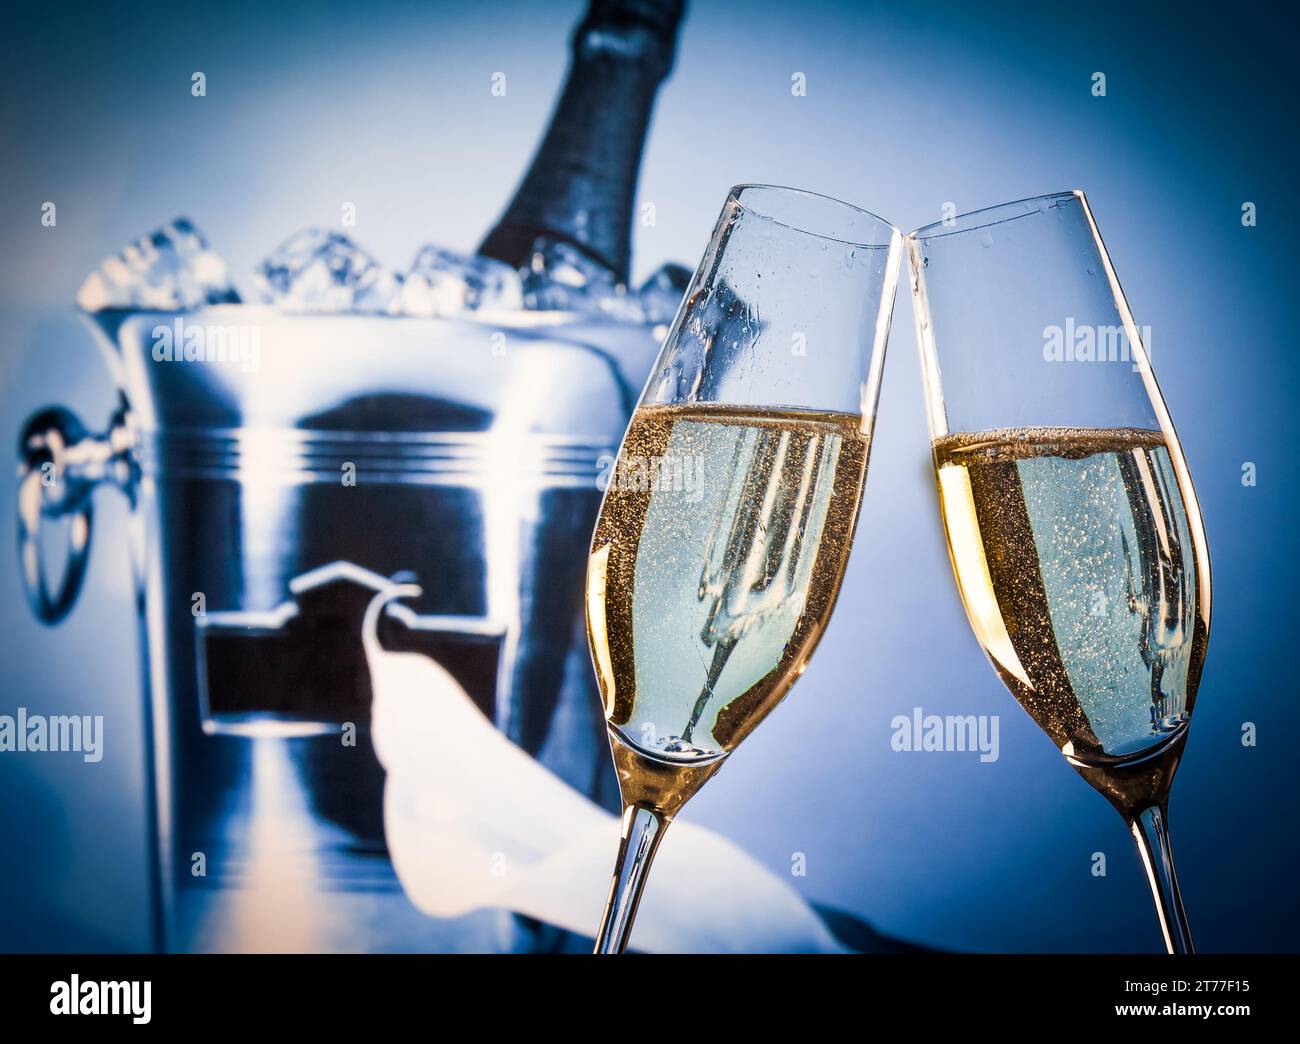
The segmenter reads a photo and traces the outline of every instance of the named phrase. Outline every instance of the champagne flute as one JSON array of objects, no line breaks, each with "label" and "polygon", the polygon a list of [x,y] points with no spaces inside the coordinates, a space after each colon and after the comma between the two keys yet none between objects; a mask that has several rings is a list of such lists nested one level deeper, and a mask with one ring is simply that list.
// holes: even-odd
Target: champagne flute
[{"label": "champagne flute", "polygon": [[826,625],[845,569],[857,517],[902,247],[899,230],[874,215],[826,197],[788,188],[746,184],[732,189],[629,425],[613,469],[592,540],[587,582],[587,628],[624,807],[617,864],[597,939],[597,954],[625,950],[650,863],[671,819],[801,675]]},{"label": "champagne flute", "polygon": [[1170,785],[1183,751],[1207,646],[1211,602],[1210,563],[1200,512],[1182,451],[1144,346],[1083,192],[1073,191],[1006,204],[921,228],[907,236],[918,337],[941,506],[953,568],[971,627],[1004,683],[1074,768],[1121,813],[1138,844],[1169,953],[1194,951],[1170,850],[1166,813]]}]

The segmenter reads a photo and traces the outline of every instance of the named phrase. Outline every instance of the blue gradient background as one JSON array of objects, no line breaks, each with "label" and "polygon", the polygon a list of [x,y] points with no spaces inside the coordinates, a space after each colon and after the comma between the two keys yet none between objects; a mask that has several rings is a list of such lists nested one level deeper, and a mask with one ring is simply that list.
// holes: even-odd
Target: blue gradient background
[{"label": "blue gradient background", "polygon": [[[1027,13],[1022,4],[796,4],[695,0],[683,32],[676,71],[659,97],[638,196],[657,205],[657,226],[636,230],[636,278],[670,259],[695,264],[729,184],[748,180],[798,185],[858,203],[908,228],[938,219],[947,200],[960,211],[1073,186],[1086,189],[1139,323],[1152,327],[1152,354],[1200,493],[1215,566],[1214,628],[1193,730],[1171,803],[1174,842],[1195,937],[1204,951],[1295,949],[1297,787],[1290,742],[1296,730],[1293,405],[1300,368],[1286,327],[1296,290],[1295,213],[1287,193],[1296,161],[1294,26],[1241,2],[1226,10],[1105,3]],[[192,216],[243,279],[260,256],[300,226],[336,224],[342,200],[357,203],[356,239],[398,268],[426,241],[471,250],[510,194],[551,109],[580,1],[457,5],[370,3],[85,6],[11,12],[0,53],[2,284],[0,302],[0,431],[14,432],[31,409],[59,400],[99,427],[115,400],[99,355],[70,307],[77,284],[104,254],[180,212]],[[803,681],[686,814],[734,838],[780,873],[805,852],[808,874],[793,883],[811,898],[856,912],[887,932],[932,945],[977,950],[1157,950],[1161,943],[1141,870],[1122,822],[1069,768],[996,679],[968,630],[950,573],[936,510],[907,287],[900,291],[859,538],[835,620]],[[0,707],[106,715],[107,756],[96,766],[72,756],[0,754],[0,948],[138,948],[146,945],[136,635],[121,497],[102,493],[87,591],[72,618],[54,631],[38,627],[22,605],[13,553],[0,554]],[[919,704],[932,713],[1001,714],[1001,758],[890,752],[889,719]],[[0,483],[0,520],[14,517],[13,487]],[[58,227],[40,226],[43,201],[58,203]],[[207,98],[190,96],[192,71],[207,73]],[[1258,204],[1258,228],[1242,228],[1241,204]],[[509,75],[506,98],[489,95],[494,71]],[[1242,722],[1258,724],[1258,747],[1241,746]],[[1092,877],[1091,853],[1107,853],[1109,875]],[[1107,73],[1107,97],[1091,96],[1091,74]],[[790,95],[793,72],[807,74],[807,97]],[[1257,465],[1258,485],[1241,485],[1244,461]]]}]

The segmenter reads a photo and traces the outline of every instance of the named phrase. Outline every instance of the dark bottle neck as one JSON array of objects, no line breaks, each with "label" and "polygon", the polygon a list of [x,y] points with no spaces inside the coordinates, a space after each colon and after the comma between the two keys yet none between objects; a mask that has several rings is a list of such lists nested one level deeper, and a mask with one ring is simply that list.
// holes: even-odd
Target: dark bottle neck
[{"label": "dark bottle neck", "polygon": [[516,266],[527,264],[533,242],[542,235],[567,241],[610,269],[622,283],[629,274],[632,213],[640,158],[657,89],[670,70],[685,0],[592,0],[587,13],[573,35],[571,68],[554,114],[531,165],[501,219],[480,246],[479,253]]}]

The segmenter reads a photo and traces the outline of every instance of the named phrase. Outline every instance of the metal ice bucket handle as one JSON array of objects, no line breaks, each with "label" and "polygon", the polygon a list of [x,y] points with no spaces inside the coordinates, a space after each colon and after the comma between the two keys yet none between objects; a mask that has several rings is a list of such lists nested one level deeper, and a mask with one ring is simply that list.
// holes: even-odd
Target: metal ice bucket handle
[{"label": "metal ice bucket handle", "polygon": [[[104,482],[121,489],[133,506],[139,469],[134,453],[134,436],[127,409],[124,404],[115,411],[104,434],[89,434],[77,416],[65,407],[48,407],[35,413],[24,426],[18,444],[18,487],[17,510],[18,546],[21,580],[31,611],[43,624],[54,625],[66,617],[77,600],[86,572],[92,533],[94,488]],[[70,517],[63,572],[55,590],[48,581],[42,553],[42,531],[45,521]]]}]

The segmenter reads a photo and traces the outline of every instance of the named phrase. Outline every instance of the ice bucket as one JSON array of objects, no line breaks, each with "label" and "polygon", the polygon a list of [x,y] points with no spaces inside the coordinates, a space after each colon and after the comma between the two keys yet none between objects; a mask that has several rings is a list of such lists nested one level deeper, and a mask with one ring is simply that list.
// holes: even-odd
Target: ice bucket
[{"label": "ice bucket", "polygon": [[[169,950],[520,950],[546,945],[546,930],[500,913],[480,912],[449,922],[423,917],[406,901],[386,856],[382,811],[383,774],[368,738],[370,683],[361,644],[361,615],[373,593],[400,577],[418,582],[423,596],[390,605],[379,632],[386,647],[422,652],[440,662],[508,737],[582,792],[611,807],[617,799],[580,619],[585,556],[606,469],[658,345],[649,326],[554,312],[475,314],[475,321],[348,315],[286,315],[266,307],[223,305],[186,313],[107,311],[91,318],[123,402],[105,434],[89,435],[68,411],[52,408],[34,416],[20,438],[20,551],[29,599],[36,614],[51,623],[72,609],[90,545],[93,489],[109,481],[130,497],[147,669],[145,680],[158,945]],[[59,515],[72,519],[64,578],[52,591],[41,566],[41,522]]]}]

